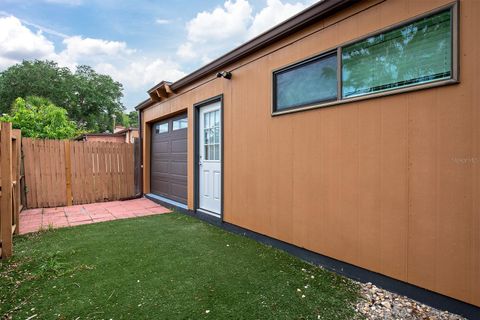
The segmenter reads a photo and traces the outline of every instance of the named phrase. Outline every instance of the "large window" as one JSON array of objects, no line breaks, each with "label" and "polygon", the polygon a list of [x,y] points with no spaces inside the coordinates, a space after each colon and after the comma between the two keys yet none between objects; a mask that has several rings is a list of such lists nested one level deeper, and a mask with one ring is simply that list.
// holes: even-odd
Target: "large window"
[{"label": "large window", "polygon": [[275,110],[281,110],[304,106],[309,104],[333,100],[337,99],[337,58],[336,53],[319,57],[290,67],[274,73],[274,86],[276,93],[274,100]]},{"label": "large window", "polygon": [[402,87],[444,79],[451,78],[452,57],[451,42],[451,12],[449,10],[439,14],[419,20],[403,27],[371,37],[346,47],[342,48],[342,87],[343,97],[349,97],[384,91]]},{"label": "large window", "polygon": [[454,33],[456,5],[450,8],[418,19],[358,41],[339,47],[333,51],[273,72],[273,113],[282,113],[294,109],[326,106],[347,101],[353,98],[370,95],[377,93],[390,94],[395,90],[418,86],[435,82],[439,85],[456,78],[454,57],[456,56],[456,41]]}]

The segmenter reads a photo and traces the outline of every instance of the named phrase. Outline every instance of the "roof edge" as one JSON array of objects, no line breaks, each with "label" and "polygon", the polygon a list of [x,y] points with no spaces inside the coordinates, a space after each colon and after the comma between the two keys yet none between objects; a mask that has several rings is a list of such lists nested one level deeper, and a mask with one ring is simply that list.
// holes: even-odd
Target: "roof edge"
[{"label": "roof edge", "polygon": [[144,109],[154,104],[155,100],[154,102],[151,98],[149,98],[139,103],[135,108],[135,110],[139,111]]}]

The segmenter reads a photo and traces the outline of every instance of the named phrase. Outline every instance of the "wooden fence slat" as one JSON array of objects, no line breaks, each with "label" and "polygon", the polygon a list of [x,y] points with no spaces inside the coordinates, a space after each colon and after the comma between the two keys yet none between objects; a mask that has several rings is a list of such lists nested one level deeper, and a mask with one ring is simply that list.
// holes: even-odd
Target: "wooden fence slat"
[{"label": "wooden fence slat", "polygon": [[126,185],[125,164],[124,158],[125,156],[125,144],[122,144],[118,147],[120,147],[119,157],[120,177],[120,185],[121,189],[120,196],[122,198],[126,197],[127,194],[126,189]]},{"label": "wooden fence slat", "polygon": [[94,155],[95,171],[95,177],[94,181],[95,185],[95,201],[103,201],[103,195],[102,193],[103,191],[101,187],[100,168],[100,161],[99,148],[100,146],[98,142],[93,142],[94,148],[94,152],[93,157]]},{"label": "wooden fence slat", "polygon": [[15,139],[12,143],[12,175],[15,182],[13,189],[14,196],[13,203],[13,223],[15,226],[14,234],[19,234],[19,217],[21,201],[20,189],[21,185],[20,180],[21,154],[21,131],[18,129],[12,129],[12,135]]},{"label": "wooden fence slat", "polygon": [[108,184],[108,194],[107,198],[110,200],[113,200],[113,169],[112,162],[113,158],[112,154],[113,152],[113,148],[112,143],[107,143],[107,164]]},{"label": "wooden fence slat", "polygon": [[48,176],[48,188],[49,192],[52,192],[52,196],[49,202],[49,207],[53,207],[57,206],[58,196],[58,190],[55,186],[56,178],[56,172],[53,159],[54,157],[53,153],[52,140],[45,140],[46,146],[46,155],[48,170],[49,175]]},{"label": "wooden fence slat", "polygon": [[64,144],[65,166],[65,176],[66,184],[65,182],[66,187],[65,191],[66,201],[67,206],[71,206],[72,204],[72,174],[71,153],[71,147],[70,142],[69,140],[65,140]]},{"label": "wooden fence slat", "polygon": [[44,163],[43,141],[44,140],[37,140],[36,142],[35,140],[35,145],[38,157],[37,158],[39,163],[36,167],[37,190],[37,193],[38,203],[40,207],[46,207],[47,205],[44,200],[45,189],[44,187],[42,173],[42,166]]},{"label": "wooden fence slat", "polygon": [[58,166],[60,198],[61,205],[67,205],[66,190],[66,181],[65,160],[65,145],[63,140],[56,140],[56,142],[58,149],[57,158],[58,156]]},{"label": "wooden fence slat", "polygon": [[[22,138],[22,145],[24,156],[23,158],[25,171],[25,181],[26,191],[27,207],[29,207],[35,203],[34,194],[31,189],[30,184],[32,181],[33,176],[32,175],[33,171],[32,164],[32,159],[31,140],[28,138]],[[32,183],[32,187],[36,184]]]},{"label": "wooden fence slat", "polygon": [[91,203],[95,201],[93,191],[93,179],[94,177],[92,151],[92,147],[90,143],[84,143],[85,151],[85,162],[88,170],[87,171],[87,182],[86,186],[87,196],[87,203]]}]

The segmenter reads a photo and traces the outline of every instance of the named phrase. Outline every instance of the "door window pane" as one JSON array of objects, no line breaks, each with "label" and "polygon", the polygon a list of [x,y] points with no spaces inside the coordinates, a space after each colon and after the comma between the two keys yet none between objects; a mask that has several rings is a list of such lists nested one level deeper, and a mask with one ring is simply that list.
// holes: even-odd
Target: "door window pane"
[{"label": "door window pane", "polygon": [[209,145],[205,145],[204,148],[204,154],[205,160],[210,160],[209,155]]},{"label": "door window pane", "polygon": [[205,160],[220,160],[220,110],[208,112],[203,114],[205,127],[203,128],[204,134],[204,156]]},{"label": "door window pane", "polygon": [[292,108],[305,106],[321,102],[337,99],[337,57],[336,52],[327,56],[318,57],[313,59],[274,73],[274,111],[279,111]]},{"label": "door window pane", "polygon": [[429,82],[450,78],[452,66],[452,49],[451,12],[449,8],[449,10],[424,18],[402,27],[366,39],[346,47],[342,48],[342,85],[343,97],[351,97]]}]

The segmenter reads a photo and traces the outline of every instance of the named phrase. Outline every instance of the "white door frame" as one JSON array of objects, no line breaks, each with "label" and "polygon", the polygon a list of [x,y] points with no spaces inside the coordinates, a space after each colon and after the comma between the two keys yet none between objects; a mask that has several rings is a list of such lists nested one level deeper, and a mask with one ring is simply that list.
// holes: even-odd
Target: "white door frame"
[{"label": "white door frame", "polygon": [[[211,215],[222,220],[223,222],[223,211],[224,189],[224,123],[223,118],[224,111],[223,98],[223,94],[194,104],[194,143],[195,147],[194,154],[194,207],[195,211]],[[200,152],[200,139],[204,136],[200,134],[200,109],[203,107],[207,107],[218,102],[220,105],[220,167],[221,174],[220,181],[221,186],[220,189],[220,212],[217,214],[204,210],[200,206],[200,158],[199,160]]]}]

